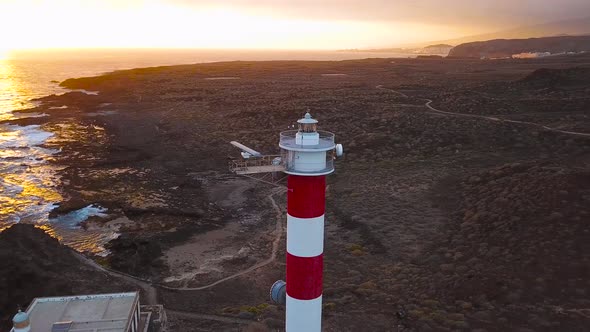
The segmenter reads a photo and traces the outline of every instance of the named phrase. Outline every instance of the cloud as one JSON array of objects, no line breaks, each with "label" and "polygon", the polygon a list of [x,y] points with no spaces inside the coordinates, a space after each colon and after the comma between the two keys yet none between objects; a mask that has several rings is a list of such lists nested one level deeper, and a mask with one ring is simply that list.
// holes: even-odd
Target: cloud
[{"label": "cloud", "polygon": [[201,7],[218,7],[233,8],[261,14],[300,19],[331,20],[417,22],[432,24],[445,24],[465,26],[470,24],[493,27],[502,28],[574,18],[579,17],[581,13],[590,13],[590,0],[584,0],[467,0],[422,0],[406,1],[384,0],[217,0],[170,0],[168,1],[197,9]]}]

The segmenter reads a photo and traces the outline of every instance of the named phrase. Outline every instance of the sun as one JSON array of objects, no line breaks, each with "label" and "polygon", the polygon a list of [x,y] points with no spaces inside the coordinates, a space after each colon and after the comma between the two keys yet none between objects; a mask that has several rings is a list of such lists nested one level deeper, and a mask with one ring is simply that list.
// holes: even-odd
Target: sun
[{"label": "sun", "polygon": [[0,60],[5,60],[10,58],[12,54],[12,52],[16,49],[14,49],[5,45],[0,44]]},{"label": "sun", "polygon": [[9,51],[8,49],[0,48],[0,60],[4,60],[8,58]]}]

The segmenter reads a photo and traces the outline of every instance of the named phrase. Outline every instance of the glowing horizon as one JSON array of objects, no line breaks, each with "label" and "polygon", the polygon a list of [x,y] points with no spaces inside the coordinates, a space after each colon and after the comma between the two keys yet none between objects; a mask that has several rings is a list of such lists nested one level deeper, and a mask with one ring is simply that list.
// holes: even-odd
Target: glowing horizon
[{"label": "glowing horizon", "polygon": [[[357,1],[351,0],[222,0],[123,0],[0,0],[0,28],[3,34],[0,46],[0,57],[11,50],[28,49],[105,48],[265,49],[288,50],[326,50],[360,48],[380,48],[458,38],[463,36],[495,31],[505,16],[495,17],[487,12],[493,5],[504,11],[506,6],[521,6],[512,1],[500,0],[491,5],[464,0],[455,0],[444,5],[432,0],[421,0],[419,4],[374,0]],[[575,3],[582,0],[563,0]]]},{"label": "glowing horizon", "polygon": [[[0,55],[10,50],[31,49],[79,48],[182,48],[233,49],[316,49],[320,50],[371,47],[388,47],[392,44],[428,41],[435,33],[445,37],[454,37],[462,35],[456,28],[422,23],[346,20],[327,20],[279,17],[263,13],[256,13],[229,7],[209,7],[194,9],[171,3],[148,1],[138,4],[121,5],[114,2],[60,0],[52,1],[9,1],[0,1],[0,28],[7,32],[0,48]],[[23,17],[28,22],[23,25]]]}]

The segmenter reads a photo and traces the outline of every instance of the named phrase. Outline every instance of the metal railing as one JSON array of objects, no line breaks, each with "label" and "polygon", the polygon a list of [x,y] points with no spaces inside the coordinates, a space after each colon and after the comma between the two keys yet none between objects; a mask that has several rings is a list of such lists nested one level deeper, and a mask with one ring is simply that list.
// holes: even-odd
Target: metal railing
[{"label": "metal railing", "polygon": [[[287,153],[280,156],[278,155],[269,155],[257,158],[234,160],[235,159],[229,160],[228,167],[231,172],[239,174],[254,173],[275,172],[279,171],[294,172],[300,174],[313,174],[330,172],[334,170],[334,157],[333,153],[327,153],[325,165],[321,170],[314,167],[305,167],[305,163],[298,162],[297,170],[295,170],[295,163],[289,160]],[[302,170],[302,168],[314,169],[309,171]],[[309,163],[309,166],[318,165]]]},{"label": "metal railing", "polygon": [[[325,158],[326,158],[324,167],[321,170],[316,167],[312,167],[318,165],[318,163],[311,163],[307,164],[300,161],[295,162],[293,158],[296,154],[292,152],[287,150],[282,150],[281,155],[281,160],[286,172],[291,172],[303,174],[310,174],[325,173],[330,172],[334,170],[335,160],[335,153],[333,150],[326,153]],[[313,169],[313,171],[308,171],[302,170],[302,168]],[[297,164],[297,170],[295,170],[295,164]]]},{"label": "metal railing", "polygon": [[282,164],[280,158],[282,156],[276,155],[266,155],[259,158],[255,158],[235,160],[229,160],[229,169],[231,172],[246,171],[250,168],[254,167],[271,166],[281,166]]},{"label": "metal railing", "polygon": [[296,144],[296,135],[299,130],[290,130],[288,131],[284,131],[280,133],[280,140],[279,144],[288,148],[309,149],[320,149],[324,150],[335,146],[335,136],[333,133],[325,131],[316,131],[319,135],[319,143],[316,145],[304,145]]},{"label": "metal railing", "polygon": [[330,160],[326,160],[325,168],[321,169],[316,169],[312,171],[309,171],[301,170],[303,163],[298,163],[298,170],[295,170],[293,163],[290,163],[287,161],[284,162],[285,171],[288,172],[293,172],[303,174],[310,174],[325,173],[330,172],[334,170],[334,161],[335,160],[331,159]]}]

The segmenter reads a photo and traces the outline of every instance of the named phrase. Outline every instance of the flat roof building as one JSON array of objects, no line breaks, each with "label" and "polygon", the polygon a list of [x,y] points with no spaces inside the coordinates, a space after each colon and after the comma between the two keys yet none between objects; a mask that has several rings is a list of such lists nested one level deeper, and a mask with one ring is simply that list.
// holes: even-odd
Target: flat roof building
[{"label": "flat roof building", "polygon": [[[90,295],[36,298],[32,301],[26,311],[30,328],[24,331],[38,332],[143,332],[147,322],[141,317],[138,292],[130,292],[128,293],[121,293]],[[10,332],[20,331],[17,325]]]}]

